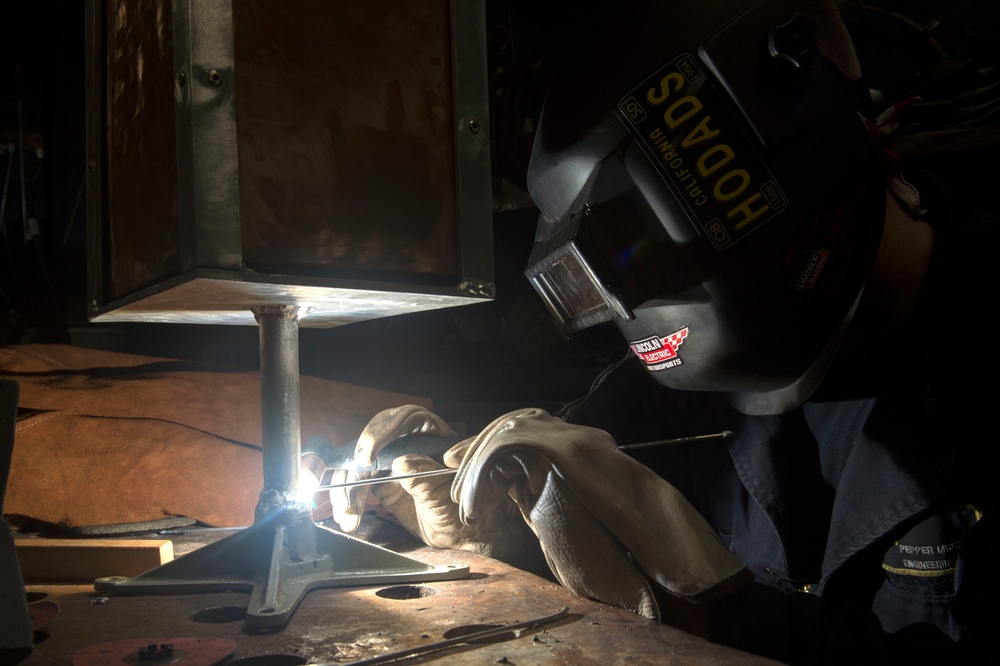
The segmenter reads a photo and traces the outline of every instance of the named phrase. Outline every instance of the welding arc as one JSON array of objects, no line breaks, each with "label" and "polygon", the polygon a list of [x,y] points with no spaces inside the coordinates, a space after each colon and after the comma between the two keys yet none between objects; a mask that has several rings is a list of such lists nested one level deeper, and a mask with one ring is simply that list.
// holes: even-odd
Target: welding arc
[{"label": "welding arc", "polygon": [[[563,608],[551,615],[510,625],[504,625],[412,648],[389,653],[336,666],[370,666],[443,649],[457,645],[474,643],[513,632],[515,638],[520,638],[522,630],[540,627],[564,618],[568,615],[568,606]],[[325,664],[319,666],[334,666],[333,664]]]},{"label": "welding arc", "polygon": [[139,664],[144,663],[185,666],[213,666],[226,660],[236,649],[236,642],[226,639],[162,637],[124,640],[97,644],[81,649],[72,656],[72,666],[107,666],[117,664]]},{"label": "welding arc", "polygon": [[[318,486],[315,490],[323,490],[345,488],[402,480],[436,476],[457,473],[457,469],[444,468],[437,470],[433,470],[403,475],[378,477],[333,484],[325,484]],[[617,448],[623,451],[676,444],[717,439],[726,439],[733,436],[733,432],[729,430],[724,430],[717,433],[698,435],[621,445]]]}]

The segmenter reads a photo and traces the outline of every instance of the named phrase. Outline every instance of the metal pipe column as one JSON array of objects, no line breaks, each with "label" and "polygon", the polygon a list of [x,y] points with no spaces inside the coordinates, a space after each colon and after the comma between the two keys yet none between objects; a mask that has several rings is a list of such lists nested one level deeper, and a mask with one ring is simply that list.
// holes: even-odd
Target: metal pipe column
[{"label": "metal pipe column", "polygon": [[293,492],[297,489],[301,448],[301,429],[298,332],[299,306],[275,306],[258,307],[253,311],[259,327],[264,491]]}]

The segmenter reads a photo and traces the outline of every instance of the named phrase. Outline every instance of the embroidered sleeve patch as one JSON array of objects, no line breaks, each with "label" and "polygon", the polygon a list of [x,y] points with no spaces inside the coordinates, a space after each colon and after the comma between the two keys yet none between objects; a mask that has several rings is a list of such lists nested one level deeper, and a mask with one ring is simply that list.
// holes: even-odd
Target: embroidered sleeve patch
[{"label": "embroidered sleeve patch", "polygon": [[953,576],[955,570],[959,549],[966,531],[978,520],[979,512],[970,506],[935,514],[921,521],[888,549],[883,564],[883,569],[893,574],[923,577]]}]

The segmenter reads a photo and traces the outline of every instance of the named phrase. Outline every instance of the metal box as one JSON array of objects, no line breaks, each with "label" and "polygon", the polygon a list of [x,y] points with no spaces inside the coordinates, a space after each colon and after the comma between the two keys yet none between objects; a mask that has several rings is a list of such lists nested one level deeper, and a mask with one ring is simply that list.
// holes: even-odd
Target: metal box
[{"label": "metal box", "polygon": [[376,317],[478,302],[493,296],[492,214],[484,4],[481,0],[88,0],[88,314],[93,321],[144,321],[254,324],[251,308],[267,305],[301,305],[301,326],[333,326]]}]

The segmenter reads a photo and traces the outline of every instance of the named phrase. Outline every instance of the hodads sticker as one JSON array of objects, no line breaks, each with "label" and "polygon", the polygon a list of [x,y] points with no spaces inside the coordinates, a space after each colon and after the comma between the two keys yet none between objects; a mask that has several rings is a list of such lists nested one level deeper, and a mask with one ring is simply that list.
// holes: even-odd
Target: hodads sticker
[{"label": "hodads sticker", "polygon": [[719,250],[728,248],[781,212],[787,205],[785,193],[711,82],[693,54],[681,54],[639,84],[619,101],[617,115],[637,141],[674,195],[708,240]]}]

